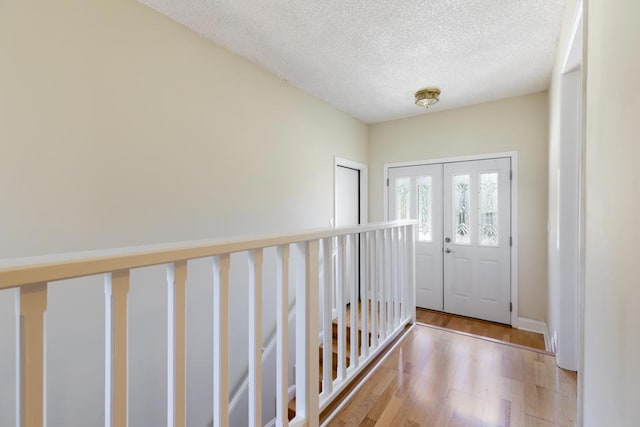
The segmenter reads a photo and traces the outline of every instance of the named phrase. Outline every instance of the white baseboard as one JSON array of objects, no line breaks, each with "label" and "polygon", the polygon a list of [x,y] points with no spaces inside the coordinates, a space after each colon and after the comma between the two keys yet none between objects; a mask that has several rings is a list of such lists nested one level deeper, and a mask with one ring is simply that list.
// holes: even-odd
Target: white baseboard
[{"label": "white baseboard", "polygon": [[295,384],[288,386],[288,398],[289,402],[295,398],[296,392],[296,386]]},{"label": "white baseboard", "polygon": [[542,334],[544,338],[546,351],[552,351],[552,346],[547,325],[546,323],[541,321],[525,318],[520,317],[518,320],[518,329],[524,330],[528,331]]},{"label": "white baseboard", "polygon": [[[295,384],[288,387],[288,398],[289,402],[295,398],[295,394],[296,388]],[[272,420],[265,425],[265,427],[274,427],[276,426],[277,418],[273,418]]]}]

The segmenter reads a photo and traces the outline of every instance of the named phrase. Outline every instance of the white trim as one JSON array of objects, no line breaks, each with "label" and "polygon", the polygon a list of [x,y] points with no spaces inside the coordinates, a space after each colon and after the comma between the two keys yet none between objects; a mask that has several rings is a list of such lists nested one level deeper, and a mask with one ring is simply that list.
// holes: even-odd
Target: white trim
[{"label": "white trim", "polygon": [[397,162],[387,163],[383,165],[385,171],[392,167],[421,166],[419,165],[431,164],[452,163],[479,160],[483,160],[499,158],[512,157],[515,153],[517,156],[517,151],[510,151],[508,152],[502,152],[481,154],[461,156],[432,159],[427,159],[411,161]]},{"label": "white trim", "polygon": [[360,216],[359,220],[361,225],[368,223],[368,166],[365,164],[338,157],[334,157],[334,206],[333,217],[331,220],[331,226],[335,226],[335,219],[337,215],[337,189],[336,168],[340,166],[358,170],[360,173],[359,179],[360,183],[360,189],[359,193],[360,199]]},{"label": "white trim", "polygon": [[[569,44],[563,61],[562,74],[566,74],[575,70],[569,68],[569,61],[572,59],[570,58],[578,52],[574,52],[574,46],[582,47],[582,34],[579,34],[579,30],[583,22],[583,5],[582,1],[579,1],[571,32],[571,35],[569,39]],[[582,57],[582,52],[579,52],[581,57]],[[580,36],[580,39],[577,37]]]},{"label": "white trim", "polygon": [[296,389],[296,385],[295,384],[288,386],[288,401],[290,402],[295,398],[296,392],[295,394]]},{"label": "white trim", "polygon": [[[568,64],[571,56],[579,55],[580,75],[581,79],[579,91],[579,109],[577,117],[578,139],[578,206],[578,271],[576,295],[577,323],[576,327],[577,341],[577,369],[579,373],[584,372],[584,343],[585,301],[585,227],[586,205],[585,199],[586,175],[585,169],[586,107],[586,64],[584,60],[587,48],[587,25],[588,3],[578,0],[569,43],[564,60],[561,79],[561,85],[565,74],[572,70],[568,70]],[[584,403],[584,381],[579,380],[577,386],[577,426],[583,425]],[[557,343],[557,337],[554,333],[551,342],[553,351]],[[578,47],[581,51],[577,52]]]},{"label": "white trim", "polygon": [[519,318],[518,321],[519,325],[518,329],[521,330],[533,332],[538,333],[543,335],[545,343],[545,351],[552,351],[552,346],[547,324],[544,322],[527,318]]},{"label": "white trim", "polygon": [[512,152],[510,156],[511,160],[512,182],[511,180],[511,236],[513,240],[511,248],[511,300],[512,304],[511,321],[511,326],[518,329],[519,323],[518,313],[519,311],[519,285],[518,281],[519,273],[519,226],[518,222],[519,214],[519,201],[518,197],[519,171],[518,152]]},{"label": "white trim", "polygon": [[386,222],[388,219],[388,190],[387,181],[389,177],[389,169],[395,167],[417,166],[422,165],[451,163],[480,160],[485,160],[499,158],[510,158],[512,174],[511,189],[511,236],[513,239],[513,243],[511,247],[511,300],[512,304],[511,321],[511,326],[517,329],[519,323],[518,312],[519,308],[518,287],[518,241],[519,243],[518,231],[518,151],[511,151],[509,152],[503,152],[473,155],[424,160],[389,163],[383,165],[383,217]]}]

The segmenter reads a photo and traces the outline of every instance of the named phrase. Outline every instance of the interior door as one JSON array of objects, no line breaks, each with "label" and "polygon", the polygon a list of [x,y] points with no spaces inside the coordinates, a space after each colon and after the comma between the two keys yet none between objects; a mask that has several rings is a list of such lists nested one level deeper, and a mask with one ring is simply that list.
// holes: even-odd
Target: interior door
[{"label": "interior door", "polygon": [[388,217],[392,220],[419,219],[416,234],[416,303],[418,307],[443,311],[443,260],[442,243],[443,239],[442,184],[443,164],[438,164],[407,167],[389,168],[389,208]]},{"label": "interior door", "polygon": [[[360,170],[338,165],[335,170],[336,188],[336,211],[335,226],[339,227],[348,226],[353,227],[360,224]],[[339,277],[342,273],[342,269],[338,269],[336,245],[335,244],[332,253],[334,257],[335,274]],[[343,300],[349,305],[351,301],[349,288],[345,286],[343,289]],[[359,278],[360,264],[353,266],[357,269],[356,273]],[[356,250],[359,250],[359,241],[351,243],[356,245]]]},{"label": "interior door", "polygon": [[451,313],[498,322],[510,325],[510,268],[511,217],[510,158],[444,164],[444,311]]},{"label": "interior door", "polygon": [[335,224],[337,227],[346,226],[357,226],[360,222],[360,172],[359,170],[341,166],[336,166],[336,213]]}]

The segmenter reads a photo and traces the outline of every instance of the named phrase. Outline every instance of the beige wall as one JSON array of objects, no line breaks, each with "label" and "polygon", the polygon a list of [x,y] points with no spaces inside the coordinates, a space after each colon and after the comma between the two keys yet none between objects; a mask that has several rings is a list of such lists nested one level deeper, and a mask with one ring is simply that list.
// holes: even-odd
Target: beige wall
[{"label": "beige wall", "polygon": [[640,406],[638,402],[638,386],[640,382],[640,309],[640,279],[638,261],[640,234],[638,227],[640,176],[640,83],[638,79],[640,75],[640,27],[637,22],[640,11],[640,2],[630,0],[626,1],[588,0],[587,19],[588,24],[587,83],[586,176],[586,255],[584,381],[584,423],[585,427],[615,426],[626,427],[637,426],[640,419]]},{"label": "beige wall", "polygon": [[58,0],[42,2],[9,1],[0,2],[0,192],[3,202],[0,211],[0,258],[225,235],[272,232],[329,225],[333,209],[333,155],[366,163],[366,125],[289,85],[258,67],[222,49],[180,25],[131,0]]},{"label": "beige wall", "polygon": [[[209,237],[280,232],[328,225],[333,215],[333,178],[334,156],[367,162],[367,125],[293,87],[256,66],[220,48],[191,31],[132,0],[52,0],[42,1],[4,0],[0,6],[0,258],[24,256]],[[98,425],[103,418],[104,296],[101,277],[50,286],[47,317],[48,387],[48,425],[68,427]],[[130,425],[165,425],[166,297],[162,267],[135,273],[130,296]],[[189,425],[207,425],[211,422],[212,305],[211,268],[205,264],[190,265],[188,355]],[[0,426],[13,425],[14,390],[13,349],[13,290],[0,293]],[[246,304],[246,260],[238,259],[231,295],[234,308]],[[246,347],[246,311],[231,310],[232,348]],[[235,388],[246,366],[246,352],[235,350],[229,374]],[[272,312],[265,310],[265,325],[274,324]],[[193,283],[197,275],[210,279]]]},{"label": "beige wall", "polygon": [[547,203],[548,101],[546,92],[531,95],[507,99],[460,109],[435,113],[373,125],[369,131],[369,181],[370,219],[375,221],[383,218],[383,164],[388,163],[510,151],[519,151],[519,316],[546,322],[547,304],[547,272],[546,245]]}]

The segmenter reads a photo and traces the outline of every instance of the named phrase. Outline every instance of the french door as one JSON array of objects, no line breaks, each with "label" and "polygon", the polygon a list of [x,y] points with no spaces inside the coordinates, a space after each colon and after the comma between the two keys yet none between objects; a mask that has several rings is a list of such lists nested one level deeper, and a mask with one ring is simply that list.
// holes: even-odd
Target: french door
[{"label": "french door", "polygon": [[418,219],[416,241],[416,306],[508,324],[511,323],[510,302],[510,285],[511,263],[510,254],[511,232],[511,217],[510,158],[494,159],[393,168],[389,169],[389,219]]},{"label": "french door", "polygon": [[389,218],[398,220],[415,219],[419,221],[416,238],[416,303],[418,307],[443,311],[443,253],[442,249],[443,235],[443,213],[442,209],[443,169],[443,164],[435,164],[389,169],[390,188],[389,195]]}]

